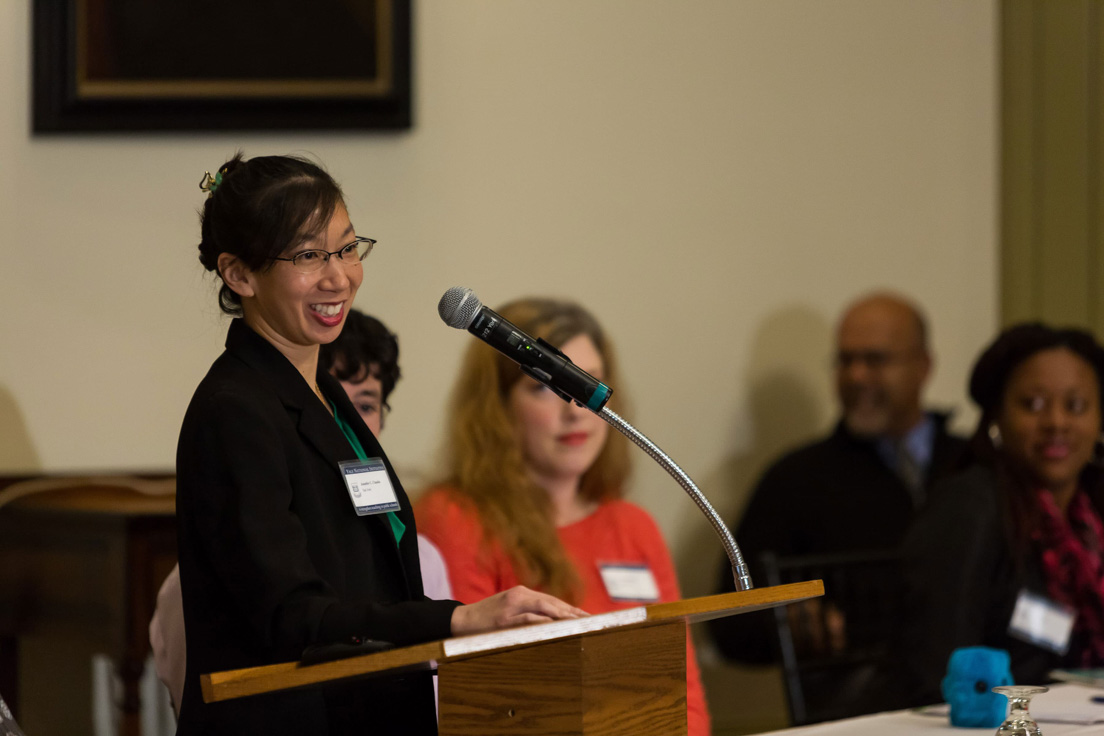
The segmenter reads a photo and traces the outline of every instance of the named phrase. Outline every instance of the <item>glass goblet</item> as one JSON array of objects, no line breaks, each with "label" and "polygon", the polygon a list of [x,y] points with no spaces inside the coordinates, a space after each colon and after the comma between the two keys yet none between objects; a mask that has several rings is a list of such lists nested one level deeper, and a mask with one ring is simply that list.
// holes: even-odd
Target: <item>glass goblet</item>
[{"label": "glass goblet", "polygon": [[1049,688],[1042,686],[1020,686],[1012,685],[992,687],[992,691],[1006,696],[1009,701],[1009,715],[996,732],[997,736],[1042,736],[1038,725],[1029,712],[1029,703],[1033,695],[1047,692]]}]

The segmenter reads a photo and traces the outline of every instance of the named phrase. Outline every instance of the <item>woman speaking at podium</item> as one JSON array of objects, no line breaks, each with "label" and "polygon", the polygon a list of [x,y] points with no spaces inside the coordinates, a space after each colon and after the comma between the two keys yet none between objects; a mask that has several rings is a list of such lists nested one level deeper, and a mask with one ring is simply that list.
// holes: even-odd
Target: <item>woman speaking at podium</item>
[{"label": "woman speaking at podium", "polygon": [[[670,554],[654,520],[645,510],[622,499],[628,468],[628,442],[591,411],[563,400],[549,389],[522,374],[516,364],[480,341],[472,341],[463,361],[454,391],[447,433],[446,482],[422,496],[416,509],[421,532],[441,548],[456,598],[471,602],[521,583],[571,601],[594,614],[650,603],[678,600],[681,596]],[[619,386],[612,346],[594,317],[577,304],[549,299],[524,299],[495,310],[523,331],[560,348],[578,367],[612,386]],[[687,711],[690,736],[707,736],[711,727],[693,651],[687,642]],[[613,392],[609,407],[622,415],[623,393]]]},{"label": "woman speaking at podium", "polygon": [[378,442],[359,417],[338,381],[318,368],[319,345],[336,339],[363,278],[363,262],[375,242],[355,233],[339,186],[320,167],[306,160],[277,156],[243,159],[240,153],[200,183],[208,195],[201,214],[200,262],[220,277],[219,307],[233,317],[224,350],[196,390],[182,425],[177,457],[179,561],[187,639],[187,668],[178,734],[435,734],[436,726],[431,678],[428,673],[373,679],[206,704],[199,689],[201,674],[299,659],[307,647],[373,641],[399,646],[513,625],[579,616],[583,612],[546,594],[520,588],[467,605],[424,598],[419,570],[415,523],[408,498]]}]

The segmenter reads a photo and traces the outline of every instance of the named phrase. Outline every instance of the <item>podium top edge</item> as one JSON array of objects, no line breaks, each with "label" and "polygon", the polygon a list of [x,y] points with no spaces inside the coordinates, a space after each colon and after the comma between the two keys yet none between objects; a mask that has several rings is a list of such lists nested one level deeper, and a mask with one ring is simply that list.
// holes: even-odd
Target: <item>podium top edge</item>
[{"label": "podium top edge", "polygon": [[691,623],[770,608],[824,595],[824,588],[822,580],[808,581],[688,599],[647,606],[648,622],[655,623],[669,619],[683,618]]},{"label": "podium top edge", "polygon": [[575,619],[551,622],[432,642],[308,666],[294,662],[206,674],[201,677],[204,699],[209,702],[320,683],[397,668],[431,666],[431,662],[486,655],[505,649],[538,645],[542,643],[579,636],[595,636],[615,629],[655,626],[682,620],[691,623],[768,608],[824,595],[823,581],[816,580],[637,607]]}]

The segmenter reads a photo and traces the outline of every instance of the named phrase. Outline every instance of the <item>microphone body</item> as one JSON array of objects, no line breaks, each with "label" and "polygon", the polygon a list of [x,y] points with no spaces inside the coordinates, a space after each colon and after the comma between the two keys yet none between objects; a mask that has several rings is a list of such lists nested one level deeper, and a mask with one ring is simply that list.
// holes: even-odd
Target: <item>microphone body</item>
[{"label": "microphone body", "polygon": [[535,380],[547,386],[566,401],[573,401],[598,414],[612,396],[612,389],[577,366],[558,349],[541,338],[533,338],[492,310],[482,305],[471,290],[454,286],[446,292],[439,303],[438,310],[443,320],[452,327],[464,329],[518,364],[521,370]]}]

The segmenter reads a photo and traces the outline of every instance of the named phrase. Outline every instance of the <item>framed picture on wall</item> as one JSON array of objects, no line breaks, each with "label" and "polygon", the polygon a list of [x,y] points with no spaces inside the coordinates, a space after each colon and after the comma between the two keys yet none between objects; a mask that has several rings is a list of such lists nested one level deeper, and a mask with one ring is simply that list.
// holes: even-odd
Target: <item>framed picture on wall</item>
[{"label": "framed picture on wall", "polygon": [[33,0],[33,128],[36,133],[76,131],[341,129],[399,129],[411,126],[411,0],[249,0]]}]

